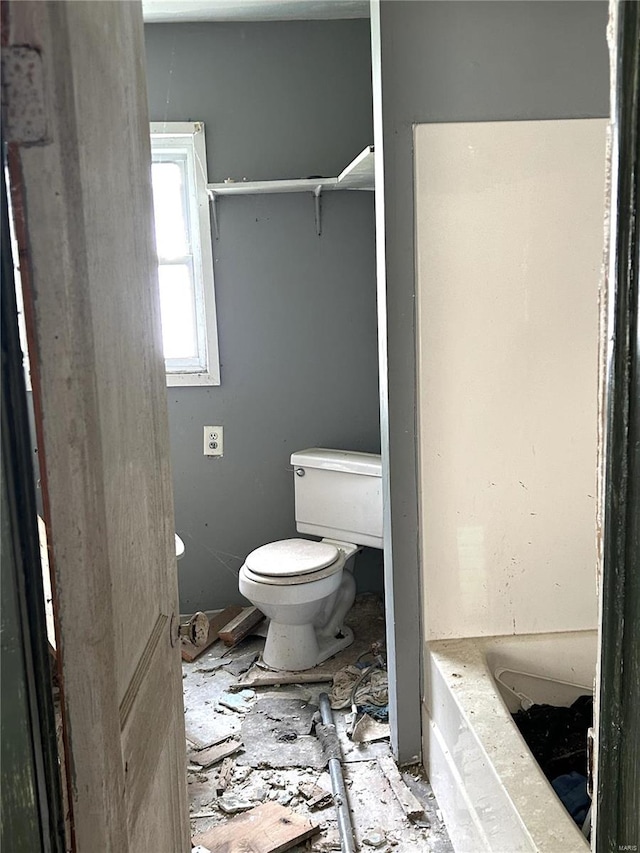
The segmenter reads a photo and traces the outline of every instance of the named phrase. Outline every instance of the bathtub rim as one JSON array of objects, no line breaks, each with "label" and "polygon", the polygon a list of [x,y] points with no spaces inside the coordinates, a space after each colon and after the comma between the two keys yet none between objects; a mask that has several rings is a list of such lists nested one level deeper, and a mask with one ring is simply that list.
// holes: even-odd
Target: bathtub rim
[{"label": "bathtub rim", "polygon": [[[433,775],[430,739],[437,730],[453,759],[455,748],[442,734],[441,721],[436,718],[429,693],[431,664],[436,667],[463,723],[472,733],[493,775],[498,779],[504,798],[502,806],[511,809],[522,830],[522,837],[530,839],[532,851],[543,853],[587,853],[589,844],[562,804],[538,765],[513,721],[510,712],[494,678],[493,672],[502,655],[517,655],[517,651],[539,647],[578,644],[593,651],[593,672],[595,676],[597,630],[518,635],[502,635],[427,641],[424,646],[424,664],[423,707],[426,720],[423,733],[425,767],[429,776]],[[432,779],[432,785],[447,821],[447,806]],[[486,713],[474,714],[478,702],[478,689],[481,689],[481,703]],[[501,722],[499,740],[495,737],[497,719]],[[459,791],[465,802],[471,802],[467,792]],[[483,823],[476,813],[473,817],[474,824]],[[499,851],[487,840],[487,850]],[[544,664],[540,663],[539,674],[545,675]],[[532,798],[538,813],[531,809]]]}]

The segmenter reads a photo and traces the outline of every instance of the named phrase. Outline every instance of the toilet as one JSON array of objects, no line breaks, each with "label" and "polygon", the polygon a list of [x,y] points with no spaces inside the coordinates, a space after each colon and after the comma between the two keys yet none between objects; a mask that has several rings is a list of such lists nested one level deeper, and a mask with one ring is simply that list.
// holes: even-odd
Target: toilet
[{"label": "toilet", "polygon": [[248,554],[239,576],[239,591],[269,619],[263,661],[272,669],[297,671],[312,668],[353,643],[353,632],[343,622],[354,601],[356,588],[353,572],[354,555],[364,546],[382,548],[381,456],[374,454],[317,448],[293,452],[291,459],[294,475],[295,513],[297,531],[320,539],[295,538],[277,541],[262,546]]}]

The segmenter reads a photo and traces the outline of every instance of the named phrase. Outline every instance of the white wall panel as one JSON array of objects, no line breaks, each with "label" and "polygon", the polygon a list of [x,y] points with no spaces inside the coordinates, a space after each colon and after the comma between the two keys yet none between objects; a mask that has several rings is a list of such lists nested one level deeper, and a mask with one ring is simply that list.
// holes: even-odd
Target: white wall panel
[{"label": "white wall panel", "polygon": [[418,343],[418,407],[422,584],[426,639],[596,628],[595,543],[595,501],[598,287],[603,243],[604,177],[606,120],[583,120],[426,124],[415,127],[415,159]]}]

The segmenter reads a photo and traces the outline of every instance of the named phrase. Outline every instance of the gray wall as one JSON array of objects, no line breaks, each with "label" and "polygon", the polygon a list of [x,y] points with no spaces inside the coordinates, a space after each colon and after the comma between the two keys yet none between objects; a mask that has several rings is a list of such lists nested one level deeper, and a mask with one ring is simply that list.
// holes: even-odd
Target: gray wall
[{"label": "gray wall", "polygon": [[[185,539],[186,553],[179,565],[181,610],[217,608],[238,600],[237,574],[248,551],[266,542],[295,535],[291,451],[320,446],[379,452],[379,430],[373,193],[341,192],[323,195],[323,234],[316,236],[312,200],[308,194],[225,197],[218,201],[220,236],[213,246],[222,380],[221,387],[168,389],[177,532]],[[266,179],[336,174],[373,139],[369,21],[148,25],[146,29],[147,69],[151,121],[203,120],[206,126],[209,181],[233,178]],[[368,549],[358,558],[357,575],[360,590],[381,588],[381,553]],[[202,456],[202,426],[223,424],[225,449],[222,460]]]},{"label": "gray wall", "polygon": [[402,761],[411,761],[420,751],[420,704],[419,573],[415,429],[414,253],[412,124],[430,122],[603,117],[608,114],[608,59],[606,42],[607,4],[602,2],[440,2],[409,2],[382,0],[380,11],[380,37],[373,50],[381,50],[383,137],[376,136],[376,147],[384,146],[384,187],[386,259],[386,282],[380,282],[387,315],[388,369],[381,371],[388,388],[388,406],[382,410],[383,450],[390,477],[391,555],[386,557],[385,576],[392,612],[388,614],[388,641],[397,648],[396,669],[398,753]]}]

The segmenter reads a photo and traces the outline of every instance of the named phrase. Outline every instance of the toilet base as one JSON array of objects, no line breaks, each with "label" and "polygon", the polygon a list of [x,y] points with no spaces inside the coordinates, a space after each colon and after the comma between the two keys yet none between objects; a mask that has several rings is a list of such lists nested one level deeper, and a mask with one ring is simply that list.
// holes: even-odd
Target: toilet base
[{"label": "toilet base", "polygon": [[301,671],[310,669],[328,659],[353,643],[354,637],[352,630],[344,625],[340,637],[318,636],[314,625],[285,625],[270,621],[263,656],[264,663],[272,669],[287,671]]}]

